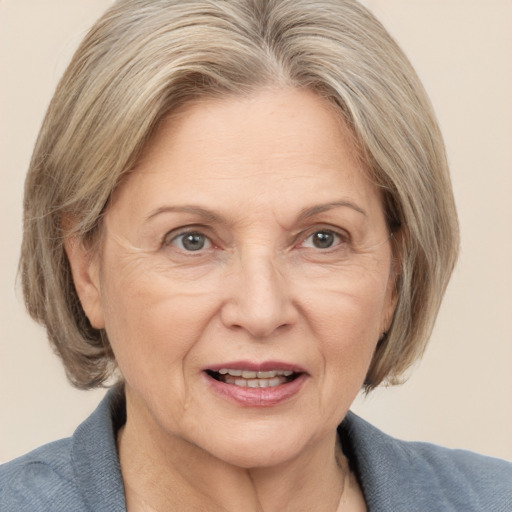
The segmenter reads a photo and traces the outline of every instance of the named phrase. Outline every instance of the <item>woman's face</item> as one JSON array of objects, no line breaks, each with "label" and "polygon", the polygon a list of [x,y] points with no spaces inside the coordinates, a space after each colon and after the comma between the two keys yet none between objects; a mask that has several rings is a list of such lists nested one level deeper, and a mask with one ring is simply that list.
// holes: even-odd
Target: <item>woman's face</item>
[{"label": "woman's face", "polygon": [[77,286],[87,314],[94,326],[106,329],[126,385],[129,419],[159,438],[192,445],[217,458],[244,467],[267,466],[289,460],[334,439],[336,429],[362,385],[380,334],[387,328],[394,309],[392,254],[380,196],[354,151],[348,130],[325,101],[309,91],[265,90],[251,97],[203,100],[180,110],[160,126],[133,172],[118,189],[107,212],[102,250],[87,271],[91,283]]}]

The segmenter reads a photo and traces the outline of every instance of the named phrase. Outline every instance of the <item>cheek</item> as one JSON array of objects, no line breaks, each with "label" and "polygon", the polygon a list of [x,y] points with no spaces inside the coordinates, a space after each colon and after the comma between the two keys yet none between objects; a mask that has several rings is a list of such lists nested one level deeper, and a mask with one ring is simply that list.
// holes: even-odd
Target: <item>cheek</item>
[{"label": "cheek", "polygon": [[385,294],[367,281],[359,281],[357,286],[350,287],[344,282],[331,279],[328,285],[303,287],[302,315],[312,339],[316,345],[316,351],[318,358],[318,378],[315,382],[318,391],[309,405],[313,416],[317,410],[323,419],[325,428],[335,428],[347,412],[363,385],[378,341],[379,319]]},{"label": "cheek", "polygon": [[356,376],[360,373],[362,379],[369,365],[378,341],[379,323],[377,319],[380,312],[379,305],[361,301],[353,297],[347,297],[344,293],[339,296],[332,296],[330,301],[324,303],[325,309],[318,313],[315,323],[316,334],[322,345],[322,351],[325,361],[325,365],[341,370],[343,375],[350,380],[349,376]]},{"label": "cheek", "polygon": [[320,349],[326,366],[342,371],[341,375],[348,376],[364,378],[378,341],[383,321],[388,312],[389,295],[387,287],[387,282],[382,273],[367,273],[363,275],[352,275],[354,279],[332,274],[329,279],[303,286],[297,296],[302,296],[303,315],[308,323],[320,345]]},{"label": "cheek", "polygon": [[309,280],[303,283],[296,296],[301,297],[304,310],[318,319],[315,323],[334,331],[338,329],[340,334],[345,333],[350,338],[364,336],[378,337],[381,323],[383,317],[389,309],[390,300],[389,283],[388,275],[384,272],[373,272],[367,268],[362,272],[342,272],[335,271],[319,279]]},{"label": "cheek", "polygon": [[137,259],[132,258],[122,261],[118,260],[109,265],[106,261],[102,282],[102,303],[105,319],[106,328],[119,368],[127,381],[131,377],[141,381],[145,379],[159,379],[172,380],[182,375],[183,362],[198,341],[205,326],[215,311],[211,295],[205,292],[204,286],[188,285],[178,282],[167,273],[145,265],[143,258]]}]

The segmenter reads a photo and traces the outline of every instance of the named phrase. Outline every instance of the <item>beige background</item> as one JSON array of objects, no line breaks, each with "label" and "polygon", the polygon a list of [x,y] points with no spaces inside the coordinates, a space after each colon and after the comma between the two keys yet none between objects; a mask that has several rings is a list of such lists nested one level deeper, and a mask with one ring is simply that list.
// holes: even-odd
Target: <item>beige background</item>
[{"label": "beige background", "polygon": [[[512,154],[512,0],[369,0],[364,2],[374,11],[406,50],[430,93],[445,134],[462,228],[462,255],[448,292],[427,354],[404,387],[379,390],[365,400],[358,399],[353,409],[393,435],[408,439],[420,439],[454,447],[463,447],[512,460]],[[45,333],[26,316],[15,280],[21,233],[21,201],[24,176],[38,128],[54,87],[81,36],[99,14],[111,3],[107,0],[0,0],[0,162],[1,166],[0,267],[0,461],[6,461],[45,442],[71,434],[79,422],[94,408],[104,391],[81,392],[71,388],[45,340]]]}]

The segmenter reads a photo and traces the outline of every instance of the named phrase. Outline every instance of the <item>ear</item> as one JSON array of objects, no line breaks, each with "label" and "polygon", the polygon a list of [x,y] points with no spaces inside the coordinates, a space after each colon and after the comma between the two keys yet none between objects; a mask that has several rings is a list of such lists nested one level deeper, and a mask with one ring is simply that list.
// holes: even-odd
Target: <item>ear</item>
[{"label": "ear", "polygon": [[87,246],[75,236],[66,238],[64,245],[67,257],[70,264],[74,284],[83,309],[92,326],[97,329],[103,329],[105,324],[101,299],[100,274],[100,258],[98,252]]}]

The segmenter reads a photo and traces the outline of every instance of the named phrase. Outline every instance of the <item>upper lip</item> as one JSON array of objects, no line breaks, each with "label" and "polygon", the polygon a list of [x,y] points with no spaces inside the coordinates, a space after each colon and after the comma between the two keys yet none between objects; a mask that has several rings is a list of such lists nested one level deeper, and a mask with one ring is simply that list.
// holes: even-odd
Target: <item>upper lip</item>
[{"label": "upper lip", "polygon": [[307,373],[305,369],[300,366],[293,363],[278,361],[263,361],[259,362],[251,361],[233,361],[216,364],[203,369],[206,370],[217,372],[223,369],[245,370],[252,371],[270,371],[275,370],[292,371],[295,373]]}]

